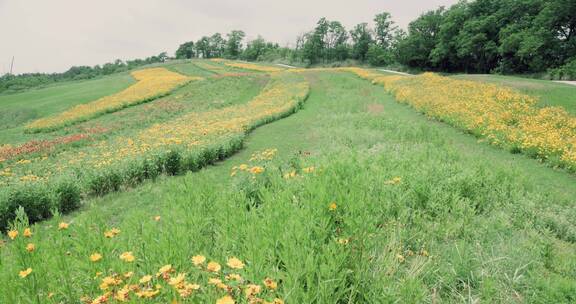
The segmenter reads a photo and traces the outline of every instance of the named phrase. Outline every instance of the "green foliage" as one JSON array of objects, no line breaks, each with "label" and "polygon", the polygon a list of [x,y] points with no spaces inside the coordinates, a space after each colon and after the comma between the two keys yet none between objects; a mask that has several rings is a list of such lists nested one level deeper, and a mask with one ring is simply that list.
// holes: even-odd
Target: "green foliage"
[{"label": "green foliage", "polygon": [[194,57],[195,57],[195,53],[194,42],[192,41],[182,43],[176,51],[175,55],[177,59],[190,59]]},{"label": "green foliage", "polygon": [[480,73],[495,72],[507,73],[542,72],[549,68],[563,65],[576,55],[576,5],[574,1],[566,0],[554,0],[550,1],[536,0],[519,1],[515,0],[478,0],[467,2],[461,2],[445,10],[441,8],[424,14],[410,24],[408,36],[400,44],[398,49],[399,61],[410,66],[425,69],[435,69],[445,71],[460,71]]},{"label": "green foliage", "polygon": [[576,57],[564,65],[558,68],[549,70],[548,73],[551,79],[564,80],[576,80]]}]

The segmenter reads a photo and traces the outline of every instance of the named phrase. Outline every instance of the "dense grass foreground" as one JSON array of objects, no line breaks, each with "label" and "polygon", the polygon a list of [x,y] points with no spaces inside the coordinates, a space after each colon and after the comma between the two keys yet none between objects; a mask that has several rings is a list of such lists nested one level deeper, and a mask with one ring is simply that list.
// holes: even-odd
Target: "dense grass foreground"
[{"label": "dense grass foreground", "polygon": [[[528,303],[571,303],[576,301],[576,239],[573,178],[518,155],[513,155],[476,143],[474,139],[442,124],[431,122],[405,106],[396,103],[380,88],[347,74],[316,72],[306,74],[313,88],[304,109],[292,116],[253,131],[243,152],[215,168],[147,184],[131,192],[114,194],[97,200],[82,213],[32,226],[32,237],[23,237],[24,226],[20,223],[19,234],[2,249],[0,279],[0,303],[67,303],[106,295],[109,303],[128,284],[129,303],[145,302],[137,294],[159,292],[147,301],[164,304],[171,301],[212,304],[226,295],[222,283],[238,303],[247,303],[246,293],[270,302],[277,297],[288,303],[439,303],[443,302]],[[223,268],[217,272],[207,273],[207,262],[216,260]],[[191,258],[196,255],[206,256],[207,261],[195,267]],[[241,270],[237,263],[225,264],[233,256],[245,263]],[[279,150],[272,159],[273,152],[251,155],[271,147]],[[179,273],[185,273],[183,289],[178,287]],[[91,262],[91,254],[103,255],[99,261]],[[106,276],[119,285],[101,283]],[[32,253],[26,250],[28,242],[36,245]],[[238,274],[245,280],[240,284],[231,274]],[[190,295],[180,292],[188,286],[193,290]],[[59,230],[59,222],[70,224]]]}]

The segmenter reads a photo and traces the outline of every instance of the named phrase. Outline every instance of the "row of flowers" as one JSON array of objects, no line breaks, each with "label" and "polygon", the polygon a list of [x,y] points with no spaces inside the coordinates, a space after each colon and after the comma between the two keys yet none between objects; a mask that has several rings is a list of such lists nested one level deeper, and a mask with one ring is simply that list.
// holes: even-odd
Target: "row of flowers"
[{"label": "row of flowers", "polygon": [[202,78],[198,77],[191,77],[182,75],[163,68],[150,68],[132,72],[131,75],[138,81],[126,89],[113,95],[106,96],[88,103],[78,105],[56,115],[39,119],[32,122],[26,126],[27,131],[34,132],[51,131],[77,122],[84,121],[103,114],[117,111],[123,108],[145,102],[167,94],[179,87],[193,80],[198,80]]},{"label": "row of flowers", "polygon": [[230,61],[222,59],[212,59],[212,61],[220,63],[222,63],[226,66],[236,68],[261,72],[270,73],[276,72],[280,72],[285,70],[284,68],[261,65],[245,62],[238,62]]},{"label": "row of flowers", "polygon": [[493,145],[502,147],[513,152],[522,152],[554,165],[576,170],[576,118],[561,107],[539,107],[535,98],[508,88],[492,84],[454,79],[427,72],[418,76],[388,76],[361,69],[346,69],[361,77],[383,86],[394,95],[397,101],[408,104],[426,115],[472,133]]}]

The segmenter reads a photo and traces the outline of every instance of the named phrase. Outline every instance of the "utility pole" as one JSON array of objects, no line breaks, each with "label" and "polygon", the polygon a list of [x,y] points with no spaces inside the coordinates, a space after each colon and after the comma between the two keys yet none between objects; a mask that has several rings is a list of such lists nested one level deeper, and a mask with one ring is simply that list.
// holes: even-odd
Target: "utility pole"
[{"label": "utility pole", "polygon": [[12,76],[14,61],[14,57],[13,55],[10,67],[10,73]]}]

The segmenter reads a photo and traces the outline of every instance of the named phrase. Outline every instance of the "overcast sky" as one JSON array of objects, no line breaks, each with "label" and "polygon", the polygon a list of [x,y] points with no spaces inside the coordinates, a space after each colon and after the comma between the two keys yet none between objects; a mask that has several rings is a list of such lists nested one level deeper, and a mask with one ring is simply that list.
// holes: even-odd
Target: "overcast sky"
[{"label": "overcast sky", "polygon": [[382,11],[389,11],[398,25],[405,28],[409,22],[424,12],[442,6],[454,4],[457,0],[286,0],[279,1],[267,0],[162,0],[0,0],[0,75],[9,71],[11,57],[15,56],[14,73],[35,72],[62,72],[74,65],[95,65],[119,59],[130,59],[147,57],[165,51],[172,55],[180,43],[216,32],[226,33],[234,29],[245,30],[249,39],[261,34],[264,38],[286,45],[294,42],[297,35],[313,28],[317,20],[322,17],[340,21],[349,29],[355,24],[362,22],[372,23],[374,15]]}]

